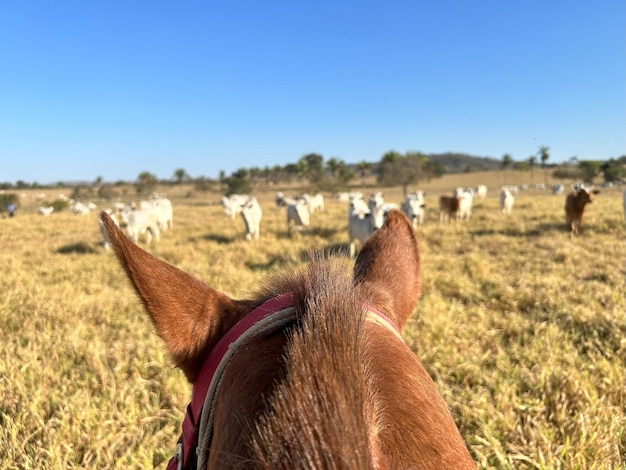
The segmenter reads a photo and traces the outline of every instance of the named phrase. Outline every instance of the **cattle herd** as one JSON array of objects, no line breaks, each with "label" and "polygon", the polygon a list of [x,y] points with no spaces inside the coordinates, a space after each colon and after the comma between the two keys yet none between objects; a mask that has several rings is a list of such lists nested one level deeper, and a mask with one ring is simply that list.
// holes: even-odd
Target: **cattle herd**
[{"label": "cattle herd", "polygon": [[[358,246],[362,245],[384,222],[387,213],[393,209],[400,209],[409,219],[416,230],[425,220],[425,192],[417,190],[406,196],[400,205],[385,201],[382,192],[374,192],[366,197],[361,192],[337,193],[336,200],[347,204],[349,253],[351,257],[355,257]],[[163,195],[153,194],[149,198],[138,203],[125,204],[117,203],[105,210],[136,244],[142,236],[148,246],[152,240],[159,241],[160,233],[173,227],[173,210],[171,201]],[[310,226],[312,214],[325,211],[325,202],[323,194],[294,196],[279,192],[275,194],[276,209],[285,211],[287,233],[300,232]],[[439,196],[439,223],[443,225],[471,219],[473,199],[487,197],[487,188],[483,185],[473,188],[455,188],[452,192]],[[221,198],[221,204],[227,216],[233,220],[240,216],[244,223],[245,229],[244,235],[247,240],[258,240],[260,236],[262,216],[262,210],[257,198],[251,195],[232,194]],[[566,196],[565,203],[566,226],[571,236],[577,235],[581,230],[585,208],[599,191],[588,185],[579,183],[571,185],[572,189]],[[515,201],[515,195],[521,189],[516,186],[501,186],[499,200],[501,212],[505,215],[511,215]],[[97,207],[92,203],[82,203],[67,198],[72,213],[79,215],[88,214]],[[49,216],[55,209],[51,206],[38,207],[38,213],[43,216]],[[550,188],[553,195],[561,195],[564,191],[564,185],[558,184]],[[104,230],[100,226],[104,248],[108,250],[108,242]],[[626,189],[623,194],[623,206],[626,219]]]}]

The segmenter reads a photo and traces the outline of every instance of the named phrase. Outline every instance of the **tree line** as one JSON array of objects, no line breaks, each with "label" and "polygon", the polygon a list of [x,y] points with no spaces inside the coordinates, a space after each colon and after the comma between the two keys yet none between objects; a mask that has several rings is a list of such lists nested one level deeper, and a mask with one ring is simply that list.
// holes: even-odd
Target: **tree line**
[{"label": "tree line", "polygon": [[[240,168],[228,175],[222,170],[216,180],[203,176],[193,178],[184,168],[177,168],[169,180],[160,180],[150,171],[141,172],[132,184],[137,194],[150,194],[159,185],[193,184],[195,190],[200,192],[217,191],[227,194],[252,192],[255,187],[295,183],[307,187],[312,191],[334,192],[348,189],[356,184],[364,185],[367,178],[375,177],[377,183],[387,186],[401,186],[405,195],[409,186],[438,177],[448,172],[468,172],[474,169],[485,170],[498,168],[498,159],[451,153],[434,155],[413,151],[403,153],[391,150],[384,154],[378,162],[361,161],[351,165],[336,156],[326,159],[318,153],[308,153],[294,163],[261,167]],[[600,177],[609,182],[626,181],[626,155],[608,160],[584,160],[574,157],[559,165],[550,164],[550,150],[548,146],[541,146],[536,153],[525,159],[516,160],[507,152],[502,157],[499,167],[504,170],[530,171],[532,180],[533,173],[539,166],[547,183],[548,174],[555,178],[591,182]],[[119,195],[117,187],[128,186],[129,182],[106,183],[98,176],[93,182],[73,185],[73,198],[79,199],[96,194],[103,199],[111,199]],[[29,184],[19,180],[15,185],[0,182],[0,190],[38,188],[45,187],[36,183]],[[58,182],[57,187],[64,187],[66,183]]]}]

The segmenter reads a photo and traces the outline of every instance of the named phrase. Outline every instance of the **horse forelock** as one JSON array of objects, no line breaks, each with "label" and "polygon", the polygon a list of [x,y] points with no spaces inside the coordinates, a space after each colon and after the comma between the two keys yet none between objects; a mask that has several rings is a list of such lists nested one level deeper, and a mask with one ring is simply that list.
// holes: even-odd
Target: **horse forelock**
[{"label": "horse forelock", "polygon": [[285,374],[268,401],[268,412],[262,415],[257,423],[253,446],[255,457],[263,468],[373,468],[370,431],[375,428],[372,392],[367,387],[368,382],[362,366],[363,299],[359,297],[346,270],[339,263],[317,258],[302,271],[285,280],[284,288],[292,291],[301,316],[299,327],[293,330],[285,350]]}]

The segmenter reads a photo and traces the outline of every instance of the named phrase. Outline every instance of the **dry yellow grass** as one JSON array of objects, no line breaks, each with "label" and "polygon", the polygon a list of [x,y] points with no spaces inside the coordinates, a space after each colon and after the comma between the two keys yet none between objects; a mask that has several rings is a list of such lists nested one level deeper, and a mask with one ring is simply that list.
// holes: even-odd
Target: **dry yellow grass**
[{"label": "dry yellow grass", "polygon": [[[479,175],[457,175],[423,185],[427,191],[427,224],[417,230],[423,259],[423,296],[403,335],[439,385],[480,468],[527,469],[613,469],[626,467],[626,297],[626,239],[620,191],[603,191],[589,208],[582,235],[570,240],[564,228],[563,197],[532,191],[518,194],[512,217],[500,215],[495,188],[503,182],[499,173],[494,181]],[[190,391],[181,374],[173,368],[139,303],[112,254],[103,251],[95,213],[85,218],[62,212],[46,218],[35,214],[33,205],[24,204],[16,218],[0,218],[0,468],[147,468],[164,465],[174,447]],[[312,227],[301,235],[287,236],[285,215],[273,207],[273,189],[258,193],[264,212],[260,243],[244,241],[242,221],[226,219],[215,194],[185,199],[174,194],[174,227],[149,251],[232,296],[245,298],[269,272],[297,267],[311,248],[346,253],[346,205],[328,200],[326,213],[312,215]],[[476,200],[471,222],[443,227],[437,223],[437,193],[478,182],[487,182],[492,191],[485,200]],[[387,199],[400,203],[400,189],[386,188]]]}]

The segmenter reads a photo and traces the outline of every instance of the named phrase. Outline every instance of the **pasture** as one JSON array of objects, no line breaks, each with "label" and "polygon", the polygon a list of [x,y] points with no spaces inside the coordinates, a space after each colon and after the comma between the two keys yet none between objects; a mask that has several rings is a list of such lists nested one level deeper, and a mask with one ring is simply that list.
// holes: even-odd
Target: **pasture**
[{"label": "pasture", "polygon": [[[472,220],[446,226],[438,224],[437,196],[443,189],[477,184],[460,176],[442,178],[426,186],[426,221],[417,230],[422,259],[422,298],[402,334],[440,388],[479,468],[524,469],[613,469],[626,467],[626,238],[620,189],[602,191],[587,209],[582,234],[571,239],[565,230],[564,196],[551,196],[548,191],[518,192],[511,216],[501,215],[496,188],[502,183],[493,182],[486,200],[475,199]],[[25,205],[15,218],[0,219],[0,468],[140,468],[163,467],[173,452],[190,391],[181,372],[174,369],[148,317],[112,253],[104,252],[95,212],[86,217],[64,212],[43,217]],[[272,189],[256,194],[263,210],[260,241],[245,241],[242,219],[229,220],[218,203],[220,194],[172,198],[175,224],[148,251],[233,297],[246,298],[270,273],[298,267],[312,249],[343,256],[348,270],[351,265],[347,255],[347,204],[327,199],[325,212],[312,214],[310,228],[288,235],[285,211],[275,209]],[[384,190],[387,201],[401,203],[401,192],[397,187]]]}]

